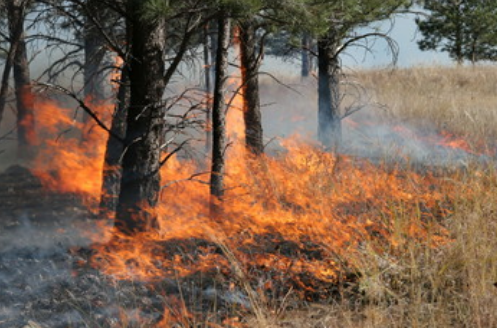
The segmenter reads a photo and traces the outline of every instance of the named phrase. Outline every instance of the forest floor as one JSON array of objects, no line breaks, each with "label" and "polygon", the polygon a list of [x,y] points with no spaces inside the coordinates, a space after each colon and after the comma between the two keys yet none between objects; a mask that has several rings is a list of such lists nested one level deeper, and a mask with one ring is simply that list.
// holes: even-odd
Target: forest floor
[{"label": "forest floor", "polygon": [[71,312],[75,311],[71,306],[71,299],[65,287],[70,286],[85,288],[73,275],[73,267],[74,257],[69,250],[71,247],[88,245],[88,241],[81,237],[80,231],[92,224],[87,220],[88,212],[74,196],[46,192],[38,179],[27,169],[21,166],[12,166],[0,174],[0,323],[0,327],[24,327],[30,319],[34,322],[42,322],[54,327],[68,327],[75,318],[71,318]]},{"label": "forest floor", "polygon": [[[0,280],[0,328],[134,327],[249,327],[257,323],[246,323],[256,310],[245,289],[233,285],[232,271],[215,269],[208,272],[197,271],[187,276],[176,279],[166,278],[153,282],[132,281],[113,278],[92,267],[91,262],[94,252],[95,241],[85,237],[98,229],[94,216],[82,203],[79,196],[63,193],[50,192],[43,188],[39,179],[23,166],[13,165],[0,174]],[[223,253],[217,245],[207,240],[189,238],[162,243],[161,248],[172,257],[194,258],[200,256],[198,248],[210,248],[213,253]],[[303,249],[273,233],[257,237],[263,252],[282,252],[299,256],[319,256],[315,248]],[[311,298],[336,298],[338,286],[321,281],[309,275],[306,282],[317,290],[305,294]],[[290,297],[288,286],[279,286],[286,295],[285,308],[300,308],[301,297]],[[285,294],[270,296],[284,298]],[[293,287],[299,289],[298,284],[294,283]],[[351,275],[350,282],[356,279]],[[276,305],[280,300],[273,299]],[[258,252],[262,250],[246,250]]]}]

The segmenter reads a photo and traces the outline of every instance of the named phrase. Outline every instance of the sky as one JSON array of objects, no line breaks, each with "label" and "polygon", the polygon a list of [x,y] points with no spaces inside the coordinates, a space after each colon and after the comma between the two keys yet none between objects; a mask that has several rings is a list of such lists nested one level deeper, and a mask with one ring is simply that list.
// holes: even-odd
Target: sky
[{"label": "sky", "polygon": [[[399,51],[398,56],[397,67],[407,67],[419,65],[429,66],[438,65],[450,65],[455,64],[446,53],[437,51],[420,51],[416,42],[422,38],[422,37],[416,26],[414,14],[398,14],[393,19],[378,23],[374,26],[381,32],[387,33],[397,43]],[[388,67],[392,62],[391,54],[388,49],[388,44],[382,40],[368,41],[372,52],[366,52],[362,47],[350,47],[341,57],[342,63],[345,68],[381,68]],[[272,58],[266,58],[266,62],[263,69],[270,71],[276,72],[282,69],[288,69],[288,63],[282,63]],[[297,59],[292,68],[296,74],[300,74],[300,63]],[[358,33],[363,32],[365,33],[373,31],[369,28],[358,30]]]},{"label": "sky", "polygon": [[[396,15],[391,21],[385,21],[378,24],[380,31],[385,32],[389,31],[389,35],[398,45],[399,49],[399,53],[397,65],[401,67],[407,67],[417,65],[449,65],[454,63],[445,53],[434,51],[420,51],[416,42],[423,37],[418,30],[415,21],[415,15],[411,14]],[[380,67],[389,65],[391,62],[391,56],[388,51],[387,42],[379,40],[372,45],[372,54],[365,54],[365,50],[358,48],[352,49],[348,52],[349,56],[346,55],[342,57],[343,64],[346,66],[358,67],[356,66],[374,67],[378,66]]]}]

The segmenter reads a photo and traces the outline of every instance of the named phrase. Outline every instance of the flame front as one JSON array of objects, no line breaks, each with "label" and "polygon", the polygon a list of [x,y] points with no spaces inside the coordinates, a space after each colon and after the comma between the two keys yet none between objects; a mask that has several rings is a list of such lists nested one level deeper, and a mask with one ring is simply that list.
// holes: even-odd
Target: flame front
[{"label": "flame front", "polygon": [[[124,236],[115,237],[115,230],[104,226],[98,236],[93,236],[97,253],[92,260],[92,265],[108,275],[120,279],[154,282],[167,278],[182,279],[202,274],[230,276],[241,274],[247,277],[258,275],[262,288],[271,289],[277,284],[299,289],[305,298],[308,292],[319,292],[316,283],[335,284],[344,275],[354,270],[355,260],[368,244],[378,249],[401,249],[407,240],[419,240],[435,246],[448,242],[447,231],[435,220],[448,214],[448,200],[453,191],[451,182],[426,172],[422,174],[392,164],[376,165],[367,160],[325,152],[318,146],[294,136],[281,141],[282,150],[277,154],[254,158],[244,151],[241,94],[234,97],[228,116],[229,135],[235,146],[228,148],[226,181],[227,191],[224,199],[222,220],[212,220],[209,215],[209,198],[208,175],[198,175],[207,164],[172,157],[161,170],[163,188],[160,195],[160,229],[132,237]],[[94,128],[91,140],[84,142],[64,136],[48,141],[36,164],[36,172],[46,187],[52,190],[80,194],[94,201],[100,194],[106,133]],[[57,106],[54,102],[46,101],[41,104],[39,121],[43,123],[42,133],[54,135],[69,129],[88,131],[89,127],[72,119],[69,110]],[[103,116],[111,110],[108,105],[98,109]]]},{"label": "flame front", "polygon": [[[105,151],[107,133],[99,128],[91,121],[84,123],[77,119],[74,110],[62,106],[53,100],[40,100],[36,103],[38,108],[37,117],[37,133],[45,138],[38,155],[34,161],[34,173],[39,176],[44,186],[53,191],[82,195],[85,200],[95,201],[99,198],[102,178],[103,162]],[[108,118],[112,108],[107,104],[101,104],[92,109],[103,118]],[[84,133],[85,139],[80,138]]]}]

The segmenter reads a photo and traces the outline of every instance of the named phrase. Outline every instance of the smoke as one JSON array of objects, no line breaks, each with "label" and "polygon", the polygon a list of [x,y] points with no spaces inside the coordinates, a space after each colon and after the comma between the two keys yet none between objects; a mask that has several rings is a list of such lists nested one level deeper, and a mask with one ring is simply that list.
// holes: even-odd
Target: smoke
[{"label": "smoke", "polygon": [[[343,101],[354,104],[350,108],[358,110],[342,120],[343,136],[343,144],[339,152],[345,154],[369,159],[375,162],[407,163],[431,166],[464,166],[473,161],[487,162],[491,159],[486,155],[474,150],[464,139],[436,129],[430,122],[424,122],[421,127],[404,122],[395,121],[389,122],[382,113],[382,108],[361,91],[350,95]],[[291,84],[283,85],[267,79],[261,80],[261,96],[263,107],[263,124],[265,138],[268,143],[267,151],[280,149],[278,140],[292,136],[296,136],[312,144],[317,144],[317,90],[316,81],[306,81],[302,83],[295,83],[296,78],[288,78]]]},{"label": "smoke", "polygon": [[484,159],[484,155],[480,155],[472,152],[468,145],[461,140],[454,139],[440,134],[435,130],[425,129],[421,129],[405,123],[393,125],[379,123],[367,124],[359,120],[355,121],[345,121],[344,135],[345,143],[345,151],[352,155],[369,158],[375,161],[420,164],[428,166],[438,166],[465,165],[472,160]]},{"label": "smoke", "polygon": [[[0,291],[0,319],[0,327],[19,327],[27,323],[27,319],[35,319],[41,317],[48,316],[54,306],[54,301],[53,292],[59,290],[75,282],[72,276],[72,258],[68,252],[69,247],[84,244],[82,238],[74,238],[78,234],[76,226],[69,223],[60,227],[54,226],[40,226],[40,222],[35,222],[25,214],[20,216],[18,226],[8,231],[3,231],[0,235]],[[61,229],[73,229],[70,234],[60,234]],[[63,311],[58,313],[58,320],[62,320],[66,315]]]},{"label": "smoke", "polygon": [[[87,220],[88,215],[71,196],[44,198],[42,192],[28,193],[24,191],[42,187],[36,183],[19,186],[19,182],[31,179],[21,168],[8,172],[9,177],[13,176],[12,191],[17,207],[22,209],[22,213],[0,214],[0,328],[24,325],[28,319],[35,319],[49,327],[91,327],[105,319],[109,322],[119,322],[121,303],[127,306],[126,313],[128,317],[144,318],[144,314],[138,308],[145,307],[158,309],[163,306],[164,300],[146,290],[138,283],[123,283],[116,288],[114,280],[86,266],[81,276],[78,271],[79,265],[85,266],[89,255],[74,248],[85,248],[91,243],[81,233],[94,228],[94,222]],[[368,158],[374,161],[413,162],[429,165],[451,165],[485,157],[476,153],[463,141],[451,136],[442,134],[428,126],[419,129],[409,124],[386,123],[367,99],[360,99],[365,108],[344,120],[344,144],[341,152],[351,155]],[[261,83],[264,131],[269,151],[280,148],[278,140],[296,134],[312,143],[316,136],[317,100],[315,83],[294,83],[287,87],[264,79]],[[235,292],[222,293],[208,286],[203,295],[211,302],[219,299],[226,303],[249,307],[249,303],[243,294]],[[157,321],[156,311],[150,311],[150,321]],[[168,282],[168,287],[173,288],[174,282]],[[13,224],[5,224],[10,219]]]}]

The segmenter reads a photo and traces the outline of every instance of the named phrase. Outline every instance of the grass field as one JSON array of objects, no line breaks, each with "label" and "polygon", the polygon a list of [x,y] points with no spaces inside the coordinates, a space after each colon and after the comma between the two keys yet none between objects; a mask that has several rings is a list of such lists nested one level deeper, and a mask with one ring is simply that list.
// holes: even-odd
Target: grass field
[{"label": "grass field", "polygon": [[424,67],[386,71],[364,71],[354,74],[359,82],[368,90],[372,90],[376,101],[386,106],[384,111],[379,112],[387,119],[406,121],[421,126],[425,125],[434,126],[439,129],[446,130],[463,137],[475,144],[485,141],[493,142],[497,134],[497,104],[497,67],[493,66],[455,67]]},{"label": "grass field", "polygon": [[[252,326],[282,327],[497,327],[497,217],[497,175],[494,158],[490,165],[477,162],[467,163],[465,167],[448,173],[445,177],[454,186],[449,213],[441,223],[448,231],[449,239],[441,246],[433,247],[427,239],[425,243],[407,238],[402,247],[378,252],[373,245],[366,246],[357,261],[361,274],[358,289],[362,292],[328,304],[311,304],[300,309],[266,313],[266,323],[252,322]],[[350,72],[348,79],[360,84],[368,94],[368,102],[376,104],[369,109],[371,117],[383,122],[408,124],[420,130],[446,131],[463,138],[473,149],[495,155],[495,139],[497,135],[497,66],[477,66],[473,67],[422,67],[387,71],[371,70]],[[413,220],[412,216],[399,212],[396,218],[399,222]]]}]

